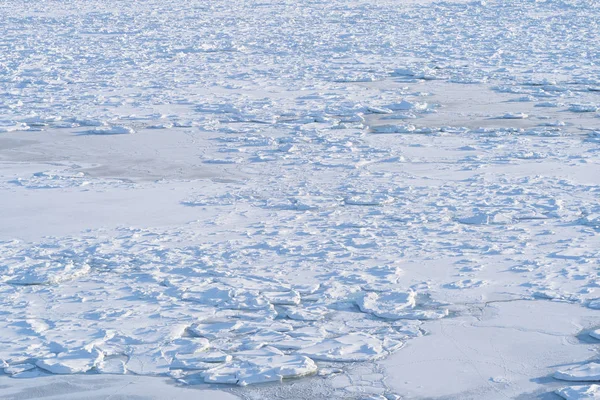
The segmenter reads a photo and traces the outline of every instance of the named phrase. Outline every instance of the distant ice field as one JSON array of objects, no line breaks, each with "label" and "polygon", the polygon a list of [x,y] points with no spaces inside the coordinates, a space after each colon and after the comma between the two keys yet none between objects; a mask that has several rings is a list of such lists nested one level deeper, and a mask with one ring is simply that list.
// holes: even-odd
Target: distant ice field
[{"label": "distant ice field", "polygon": [[5,1],[0,4],[0,372],[1,399],[68,398],[102,398],[381,399],[600,399],[600,291],[600,3],[591,0],[533,1],[192,1]]}]

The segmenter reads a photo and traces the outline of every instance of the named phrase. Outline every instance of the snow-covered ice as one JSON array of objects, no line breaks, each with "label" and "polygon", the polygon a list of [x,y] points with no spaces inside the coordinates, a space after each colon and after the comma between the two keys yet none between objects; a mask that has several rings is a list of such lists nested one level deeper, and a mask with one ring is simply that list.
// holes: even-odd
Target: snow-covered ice
[{"label": "snow-covered ice", "polygon": [[0,3],[0,311],[0,398],[34,397],[46,380],[56,386],[49,395],[61,396],[77,386],[79,395],[185,398],[197,393],[212,398],[360,399],[365,398],[596,398],[598,387],[576,381],[597,381],[599,337],[600,185],[599,165],[600,81],[600,8],[594,0],[492,0],[328,1],[82,1],[56,2],[7,0]]},{"label": "snow-covered ice", "polygon": [[582,386],[574,386],[562,388],[556,391],[556,395],[557,394],[566,400],[577,400],[596,399],[600,399],[600,386],[593,384],[592,385]]},{"label": "snow-covered ice", "polygon": [[591,362],[586,364],[581,365],[572,367],[568,369],[562,370],[557,371],[554,375],[554,377],[561,380],[572,381],[600,381],[600,363]]}]

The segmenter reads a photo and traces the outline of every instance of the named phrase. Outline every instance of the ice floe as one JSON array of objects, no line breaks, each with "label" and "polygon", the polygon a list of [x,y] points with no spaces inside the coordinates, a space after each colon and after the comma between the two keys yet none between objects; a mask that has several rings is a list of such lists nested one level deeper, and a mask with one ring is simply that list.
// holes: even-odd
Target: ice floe
[{"label": "ice floe", "polygon": [[556,371],[553,376],[557,379],[569,381],[600,381],[600,364],[593,362],[585,364],[576,366],[563,370]]}]

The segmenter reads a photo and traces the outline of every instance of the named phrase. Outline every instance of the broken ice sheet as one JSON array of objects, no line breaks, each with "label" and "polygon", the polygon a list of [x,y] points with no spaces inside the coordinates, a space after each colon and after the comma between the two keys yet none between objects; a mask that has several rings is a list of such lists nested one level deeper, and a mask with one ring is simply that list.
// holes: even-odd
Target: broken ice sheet
[{"label": "broken ice sheet", "polygon": [[205,382],[210,383],[214,383],[233,384],[241,386],[245,386],[252,384],[271,382],[280,382],[282,379],[295,378],[313,374],[317,372],[318,368],[314,361],[307,357],[298,355],[281,355],[279,356],[259,357],[244,361],[235,361],[209,370],[203,373]]}]

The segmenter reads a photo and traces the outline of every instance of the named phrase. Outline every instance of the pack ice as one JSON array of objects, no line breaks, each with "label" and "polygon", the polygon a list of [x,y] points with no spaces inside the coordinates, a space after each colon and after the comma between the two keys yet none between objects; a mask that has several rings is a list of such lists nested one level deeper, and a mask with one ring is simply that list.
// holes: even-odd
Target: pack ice
[{"label": "pack ice", "polygon": [[54,397],[75,386],[92,397],[100,374],[119,396],[128,394],[123,378],[151,382],[170,377],[179,386],[156,384],[156,396],[174,397],[185,384],[219,397],[312,399],[415,398],[501,399],[558,396],[568,399],[597,398],[600,288],[600,147],[600,6],[595,0],[381,1],[128,1],[74,0],[63,2],[5,0],[0,3],[0,368],[0,398],[33,397],[47,381]]}]

